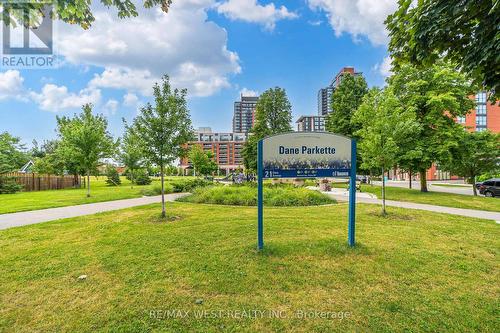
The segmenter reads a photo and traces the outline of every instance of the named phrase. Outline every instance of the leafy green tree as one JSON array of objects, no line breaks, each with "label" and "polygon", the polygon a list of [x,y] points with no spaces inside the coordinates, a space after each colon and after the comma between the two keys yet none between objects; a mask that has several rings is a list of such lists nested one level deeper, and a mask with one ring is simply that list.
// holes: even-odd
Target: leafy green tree
[{"label": "leafy green tree", "polygon": [[118,172],[114,166],[108,165],[106,168],[106,174],[107,180],[106,178],[106,183],[111,186],[117,186],[121,185],[121,181],[120,176]]},{"label": "leafy green tree", "polygon": [[161,85],[156,83],[153,88],[153,93],[155,102],[154,106],[149,103],[140,109],[140,115],[135,118],[133,126],[143,145],[143,151],[144,155],[150,162],[155,164],[160,167],[162,206],[162,217],[166,217],[164,193],[164,181],[165,167],[170,164],[176,159],[185,155],[185,146],[187,142],[193,139],[193,131],[189,112],[186,101],[187,90],[172,89],[169,80],[169,76],[164,76]]},{"label": "leafy green tree", "polygon": [[390,89],[386,89],[382,91],[377,88],[373,88],[369,92],[363,99],[362,103],[354,114],[352,119],[354,124],[359,125],[360,129],[355,134],[360,137],[359,150],[362,157],[362,168],[369,170],[376,169],[381,170],[382,176],[382,186],[383,214],[386,214],[385,196],[385,172],[396,164],[402,151],[412,139],[413,135],[419,132],[419,126],[415,118],[415,112],[401,104]]},{"label": "leafy green tree", "polygon": [[82,109],[82,113],[71,118],[65,117],[57,117],[58,133],[60,140],[61,151],[66,160],[71,160],[78,168],[84,172],[87,178],[87,197],[90,197],[90,175],[97,170],[100,160],[107,158],[112,157],[116,150],[118,143],[112,137],[107,130],[107,120],[101,115],[92,115],[92,104],[85,104]]},{"label": "leafy green tree", "polygon": [[250,137],[243,149],[242,154],[244,158],[244,164],[246,169],[252,171],[256,171],[257,167],[257,144],[259,140],[267,136],[288,132],[292,131],[291,123],[292,117],[291,111],[292,107],[284,88],[276,87],[267,90],[260,96],[256,106],[255,117],[255,124],[251,131]]},{"label": "leafy green tree", "polygon": [[16,171],[29,161],[29,158],[25,150],[26,150],[25,146],[21,142],[20,138],[13,136],[7,132],[2,132],[4,133],[0,133],[0,172],[4,173],[9,172]]},{"label": "leafy green tree", "polygon": [[356,75],[356,76],[346,73],[343,76],[341,81],[332,94],[332,106],[333,112],[328,114],[325,125],[327,131],[352,137],[358,128],[351,121],[352,116],[361,104],[364,96],[368,91],[367,83],[362,75]]},{"label": "leafy green tree", "polygon": [[500,19],[500,0],[465,0],[459,1],[427,0],[416,1],[408,0],[400,0],[398,10],[387,18],[386,23],[391,38],[389,48],[396,67],[408,61],[425,68],[443,58],[457,64],[456,68],[475,80],[476,84],[496,93],[496,98],[500,99],[500,37],[499,33]]},{"label": "leafy green tree", "polygon": [[[57,0],[50,2],[54,6],[52,11],[48,13],[44,12],[44,7],[48,2],[44,0],[38,0],[22,2],[11,0],[0,2],[0,7],[4,12],[10,11],[14,19],[22,24],[31,26],[36,25],[44,15],[49,15],[70,24],[77,24],[87,30],[95,20],[92,10],[92,0],[86,0],[73,1]],[[138,16],[137,8],[134,2],[129,0],[100,0],[102,5],[109,8],[114,7],[117,11],[119,18],[125,18]],[[173,0],[145,0],[142,5],[146,8],[151,8],[159,5],[163,11],[167,12]],[[7,25],[12,24],[11,20],[11,16],[5,16],[3,19]],[[26,19],[20,10],[24,10],[30,14]],[[0,14],[0,22],[3,17]]]},{"label": "leafy green tree", "polygon": [[500,171],[500,134],[495,134],[489,131],[475,132],[469,132],[462,128],[457,134],[457,141],[455,146],[450,149],[450,158],[445,162],[440,163],[441,168],[448,171],[452,174],[466,178],[473,186],[474,195],[478,195],[475,184],[476,177],[486,173],[494,174]]},{"label": "leafy green tree", "polygon": [[34,146],[31,151],[31,155],[34,159],[34,164],[33,171],[37,173],[44,174],[62,175],[65,171],[65,161],[59,150],[60,142],[57,140],[47,140],[39,147],[36,141],[33,142]]},{"label": "leafy green tree", "polygon": [[193,145],[190,149],[188,157],[192,164],[194,168],[195,173],[201,175],[209,175],[217,171],[218,167],[214,160],[214,154],[210,151],[205,151],[198,145]]},{"label": "leafy green tree", "polygon": [[135,181],[135,175],[136,171],[142,168],[144,160],[143,150],[143,146],[141,140],[139,136],[134,129],[134,127],[128,126],[124,120],[125,132],[121,141],[119,156],[119,160],[127,167],[127,175],[131,182],[132,188]]},{"label": "leafy green tree", "polygon": [[10,172],[16,171],[25,164],[29,160],[27,154],[26,155],[24,145],[20,143],[20,138],[13,136],[7,132],[0,133],[0,193],[13,193],[22,189],[22,186],[18,185],[13,177],[8,177],[6,174]]},{"label": "leafy green tree", "polygon": [[472,91],[470,83],[464,75],[456,71],[452,65],[441,62],[427,68],[418,68],[410,64],[403,64],[388,80],[389,85],[401,104],[415,113],[415,118],[421,130],[412,136],[412,144],[403,151],[400,160],[400,166],[420,173],[421,192],[427,192],[426,170],[430,168],[432,164],[446,158],[450,148],[454,146],[457,140],[455,136],[458,125],[455,119],[468,113],[474,106],[474,102],[467,97]]}]

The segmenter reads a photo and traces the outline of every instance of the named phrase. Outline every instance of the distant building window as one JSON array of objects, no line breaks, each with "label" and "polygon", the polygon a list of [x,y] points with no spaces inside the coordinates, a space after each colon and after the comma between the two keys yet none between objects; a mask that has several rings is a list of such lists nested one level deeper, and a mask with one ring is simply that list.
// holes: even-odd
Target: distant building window
[{"label": "distant building window", "polygon": [[465,117],[458,117],[457,120],[458,123],[463,124],[465,123]]},{"label": "distant building window", "polygon": [[486,115],[486,105],[484,104],[478,104],[476,107],[476,115]]},{"label": "distant building window", "polygon": [[486,103],[486,92],[481,92],[476,95],[476,102],[479,103]]}]

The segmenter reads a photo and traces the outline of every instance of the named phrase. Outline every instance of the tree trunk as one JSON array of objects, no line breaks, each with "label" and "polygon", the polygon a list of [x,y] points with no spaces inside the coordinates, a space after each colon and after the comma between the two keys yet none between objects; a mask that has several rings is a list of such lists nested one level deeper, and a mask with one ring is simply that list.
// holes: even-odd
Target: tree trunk
[{"label": "tree trunk", "polygon": [[90,197],[90,171],[88,171],[87,174],[87,197]]},{"label": "tree trunk", "polygon": [[428,192],[427,183],[426,174],[426,170],[422,170],[418,173],[420,173],[420,182],[421,192]]},{"label": "tree trunk", "polygon": [[164,195],[164,168],[163,163],[160,167],[161,186],[162,205],[162,218],[165,218],[166,216],[165,200]]},{"label": "tree trunk", "polygon": [[474,176],[472,177],[471,178],[471,179],[473,187],[473,192],[474,196],[475,196],[479,195],[477,194],[476,181],[476,177]]},{"label": "tree trunk", "polygon": [[131,169],[130,174],[131,183],[131,187],[133,190],[134,183],[134,179],[133,172]]},{"label": "tree trunk", "polygon": [[385,196],[385,179],[384,168],[382,168],[382,199],[383,215],[386,215],[386,211]]},{"label": "tree trunk", "polygon": [[408,173],[409,173],[409,189],[412,189],[412,170],[410,169]]}]

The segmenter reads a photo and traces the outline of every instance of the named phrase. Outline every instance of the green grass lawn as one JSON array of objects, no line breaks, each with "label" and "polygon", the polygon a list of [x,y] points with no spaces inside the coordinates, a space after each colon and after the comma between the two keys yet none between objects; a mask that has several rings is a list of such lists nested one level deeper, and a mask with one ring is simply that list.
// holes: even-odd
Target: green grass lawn
[{"label": "green grass lawn", "polygon": [[[169,214],[178,218],[172,223],[159,223],[159,204],[0,231],[0,332],[145,332],[149,331],[166,332],[372,332],[419,331],[492,332],[498,330],[500,226],[494,222],[420,211],[389,208],[389,217],[381,217],[377,206],[360,205],[357,224],[357,248],[346,247],[347,221],[345,204],[313,207],[265,208],[265,249],[261,254],[256,251],[256,208],[169,202]],[[330,318],[297,318],[299,311],[327,311]],[[263,318],[240,318],[242,311],[263,311]],[[169,318],[167,311],[188,312],[187,317]],[[89,275],[83,282],[76,278],[83,274]],[[272,318],[271,310],[284,318]],[[195,318],[209,310],[206,318]]]},{"label": "green grass lawn", "polygon": [[[0,214],[41,209],[91,203],[133,198],[141,197],[143,189],[152,187],[160,182],[155,179],[151,185],[143,186],[134,185],[131,189],[130,182],[125,177],[121,177],[122,182],[122,186],[108,186],[105,182],[106,177],[101,177],[98,179],[91,177],[91,198],[86,198],[86,189],[72,189],[54,190],[30,192],[20,192],[13,194],[0,194]],[[194,177],[167,177],[166,181],[174,181],[182,179],[191,179]]]},{"label": "green grass lawn", "polygon": [[433,183],[430,185],[434,186],[449,187],[454,188],[452,187],[472,188],[472,185],[464,184],[455,184],[449,183],[451,184],[441,183]]},{"label": "green grass lawn", "polygon": [[[394,187],[386,187],[386,199],[389,200],[401,201],[428,204],[458,208],[482,210],[500,212],[500,198],[487,198],[480,196],[475,197],[466,195],[438,192],[430,192],[424,193],[419,190]],[[361,191],[374,194],[380,199],[382,198],[382,190],[381,186],[372,185],[366,185],[362,184]],[[335,184],[334,187],[340,187],[345,188],[348,186],[344,184]]]}]

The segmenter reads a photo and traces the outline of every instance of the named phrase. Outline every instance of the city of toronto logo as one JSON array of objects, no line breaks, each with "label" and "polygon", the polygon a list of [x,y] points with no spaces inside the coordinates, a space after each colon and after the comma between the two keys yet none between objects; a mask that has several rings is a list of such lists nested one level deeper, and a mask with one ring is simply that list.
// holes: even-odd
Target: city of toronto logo
[{"label": "city of toronto logo", "polygon": [[55,68],[55,59],[53,39],[54,35],[54,27],[53,20],[51,16],[53,8],[52,2],[28,1],[16,1],[10,2],[4,1],[0,1],[0,5],[2,9],[2,50],[1,67],[6,68],[39,69]]}]

